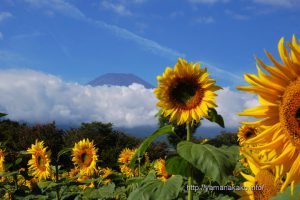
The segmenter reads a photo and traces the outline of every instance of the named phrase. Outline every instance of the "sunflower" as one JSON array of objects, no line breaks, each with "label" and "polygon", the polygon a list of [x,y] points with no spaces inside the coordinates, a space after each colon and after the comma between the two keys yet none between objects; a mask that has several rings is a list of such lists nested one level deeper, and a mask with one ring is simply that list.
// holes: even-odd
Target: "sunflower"
[{"label": "sunflower", "polygon": [[242,145],[244,144],[244,142],[251,138],[255,137],[257,134],[257,128],[247,125],[242,125],[244,126],[239,127],[238,134],[237,133],[239,144]]},{"label": "sunflower", "polygon": [[72,178],[77,176],[79,174],[80,170],[81,169],[79,169],[75,167],[76,168],[71,169],[68,173],[68,177]]},{"label": "sunflower", "polygon": [[96,163],[98,158],[97,155],[97,150],[94,145],[92,140],[90,143],[89,139],[84,139],[76,143],[72,151],[72,160],[74,163],[75,167],[77,167],[80,169],[80,173],[83,175],[91,175],[95,172],[96,168]]},{"label": "sunflower", "polygon": [[118,161],[119,162],[125,164],[130,163],[130,162],[132,159],[137,149],[132,149],[126,148],[122,150],[119,156]]},{"label": "sunflower", "polygon": [[82,189],[85,190],[87,188],[94,188],[95,186],[94,182],[86,183],[84,181],[91,178],[91,177],[87,175],[83,175],[77,178],[77,180],[78,182],[82,184],[83,185],[78,186]]},{"label": "sunflower", "polygon": [[264,126],[265,130],[253,138],[248,140],[246,143],[260,145],[257,148],[267,151],[275,150],[276,156],[272,160],[262,164],[278,166],[282,167],[282,174],[286,174],[286,179],[281,189],[282,192],[290,183],[293,194],[294,185],[300,181],[300,46],[297,42],[294,35],[291,42],[286,43],[290,49],[290,54],[284,43],[284,39],[281,38],[278,45],[279,53],[282,63],[276,61],[270,53],[265,52],[274,66],[265,65],[260,59],[257,59],[258,64],[270,74],[264,73],[258,65],[257,67],[259,77],[252,74],[246,74],[245,79],[252,86],[241,86],[237,88],[241,90],[258,94],[260,105],[254,108],[247,109],[238,115],[245,116],[249,116],[262,119],[249,124],[256,126]]},{"label": "sunflower", "polygon": [[125,177],[134,177],[134,171],[128,166],[124,164],[125,165],[120,165],[120,169],[121,173],[125,175]]},{"label": "sunflower", "polygon": [[102,183],[105,185],[111,182],[112,182],[112,180],[108,178],[108,177],[112,175],[113,173],[112,169],[107,167],[108,168],[98,168],[98,173],[101,177],[102,179],[103,177]]},{"label": "sunflower", "polygon": [[0,173],[5,171],[5,167],[4,163],[5,159],[5,151],[2,149],[0,149]]},{"label": "sunflower", "polygon": [[36,187],[37,187],[38,180],[35,178],[33,178],[29,180],[26,180],[25,185],[26,186],[31,190],[35,188]]},{"label": "sunflower", "polygon": [[44,149],[44,143],[43,141],[39,142],[40,141],[36,140],[34,145],[33,143],[30,148],[27,149],[27,152],[32,155],[32,157],[29,161],[28,163],[29,167],[28,169],[31,175],[35,177],[39,180],[45,179],[49,177],[51,175],[50,160],[50,153],[46,151],[46,146]]},{"label": "sunflower", "polygon": [[162,180],[164,182],[168,180],[168,179],[171,175],[166,171],[165,166],[165,160],[163,159],[160,159],[156,160],[154,167],[157,174],[160,180]]},{"label": "sunflower", "polygon": [[157,77],[158,83],[158,88],[155,89],[154,92],[159,100],[157,104],[158,107],[162,108],[162,115],[165,117],[170,117],[170,121],[176,121],[178,125],[193,121],[199,122],[201,118],[207,116],[209,108],[213,108],[217,106],[215,103],[215,91],[216,91],[222,88],[215,85],[215,81],[211,78],[210,78],[206,68],[200,70],[200,64],[193,64],[192,62],[188,63],[186,60],[179,58],[177,63],[174,65],[174,70],[169,67],[167,67],[163,75]]},{"label": "sunflower", "polygon": [[273,172],[267,169],[260,169],[256,168],[256,169],[251,171],[254,173],[254,176],[248,175],[241,172],[242,175],[246,180],[242,185],[248,189],[245,190],[241,190],[236,193],[242,197],[239,199],[245,200],[249,199],[250,200],[269,200],[271,197],[276,195],[280,190],[281,184],[282,184],[280,180],[276,180],[275,175]]},{"label": "sunflower", "polygon": [[280,171],[280,167],[266,166],[261,166],[260,163],[273,159],[274,153],[268,153],[265,151],[250,151],[246,148],[240,148],[240,154],[244,156],[247,161],[247,165],[248,165],[253,175],[246,174],[242,172],[239,173],[247,180],[242,184],[245,188],[246,186],[245,190],[242,190],[235,192],[242,197],[240,198],[244,200],[250,199],[248,200],[267,200],[276,195],[280,190],[282,183],[283,176],[277,176]]}]

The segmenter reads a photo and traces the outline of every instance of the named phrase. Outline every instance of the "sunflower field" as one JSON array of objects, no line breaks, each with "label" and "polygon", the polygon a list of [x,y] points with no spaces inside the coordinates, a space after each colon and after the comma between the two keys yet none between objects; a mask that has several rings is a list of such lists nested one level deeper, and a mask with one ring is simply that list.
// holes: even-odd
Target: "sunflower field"
[{"label": "sunflower field", "polygon": [[[236,138],[232,137],[226,142],[217,143],[212,139],[203,138],[198,139],[193,136],[197,128],[201,133],[201,122],[204,118],[225,128],[223,117],[217,112],[216,91],[223,89],[211,77],[206,68],[202,68],[199,63],[193,63],[180,58],[173,68],[167,67],[162,75],[157,77],[158,85],[154,92],[158,100],[157,107],[161,110],[156,114],[161,126],[143,141],[137,141],[130,139],[132,145],[118,146],[123,148],[119,151],[114,151],[117,147],[109,147],[109,141],[117,142],[115,138],[99,143],[88,137],[91,132],[80,138],[75,129],[70,131],[63,144],[56,140],[60,135],[48,137],[41,136],[29,145],[12,145],[12,141],[16,140],[25,141],[29,137],[23,132],[13,129],[11,134],[19,134],[18,138],[13,136],[5,141],[1,134],[0,155],[0,199],[118,199],[141,200],[164,200],[179,199],[183,200],[208,199],[220,199],[279,200],[300,199],[300,45],[294,35],[291,42],[285,43],[282,37],[278,45],[280,61],[276,60],[267,50],[266,55],[270,60],[270,64],[266,64],[256,57],[257,74],[245,74],[244,78],[249,85],[236,87],[238,90],[256,94],[259,102],[258,106],[241,111],[238,115],[251,117],[255,120],[241,122]],[[164,148],[152,147],[160,136],[166,136],[169,141],[174,148],[168,151]],[[123,135],[119,134],[118,141],[126,141],[120,139]],[[94,132],[94,128],[84,125]],[[0,117],[7,115],[0,112]]]}]

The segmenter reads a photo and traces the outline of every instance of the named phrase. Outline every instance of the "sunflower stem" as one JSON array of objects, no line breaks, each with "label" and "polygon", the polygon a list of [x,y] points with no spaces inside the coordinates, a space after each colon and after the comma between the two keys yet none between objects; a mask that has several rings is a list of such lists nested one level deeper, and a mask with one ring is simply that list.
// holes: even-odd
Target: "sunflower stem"
[{"label": "sunflower stem", "polygon": [[[192,200],[193,198],[193,196],[191,188],[193,178],[192,173],[191,166],[189,166],[190,176],[188,178],[188,200]],[[187,139],[186,139],[189,143],[191,140],[191,125],[188,121],[186,124],[187,135]]]},{"label": "sunflower stem", "polygon": [[[55,165],[55,182],[58,183],[59,179],[59,174],[58,163],[58,159]],[[59,191],[59,187],[56,187],[56,192],[57,200],[60,200]]]}]

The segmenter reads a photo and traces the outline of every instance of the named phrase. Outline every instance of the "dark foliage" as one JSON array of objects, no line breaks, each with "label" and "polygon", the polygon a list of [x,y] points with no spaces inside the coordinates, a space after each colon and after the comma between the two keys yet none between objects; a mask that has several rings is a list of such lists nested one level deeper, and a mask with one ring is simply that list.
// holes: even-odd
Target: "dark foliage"
[{"label": "dark foliage", "polygon": [[238,145],[237,138],[238,140],[237,135],[236,133],[226,132],[222,131],[220,134],[213,138],[208,140],[207,144],[210,144],[214,146],[219,147],[223,145],[231,146],[232,145]]},{"label": "dark foliage", "polygon": [[[8,120],[4,120],[0,122],[0,141],[5,147],[7,152],[10,152],[6,159],[12,164],[18,154],[18,152],[26,150],[31,147],[31,144],[35,144],[35,140],[44,141],[49,150],[51,150],[51,159],[54,163],[59,151],[66,147],[72,148],[76,142],[85,139],[93,140],[98,152],[99,164],[103,167],[111,167],[116,169],[118,166],[117,160],[120,153],[124,148],[137,148],[143,140],[112,129],[114,128],[111,123],[91,122],[93,123],[82,123],[79,128],[73,128],[69,130],[63,130],[56,127],[55,123],[43,124],[44,125],[39,124],[32,126]],[[167,143],[163,142],[154,142],[148,150],[150,159],[152,160],[165,157],[167,153]],[[59,163],[61,164],[63,168],[69,168],[73,167],[70,154],[61,156]],[[22,167],[26,167],[29,157],[25,155],[23,161],[18,164]]]}]

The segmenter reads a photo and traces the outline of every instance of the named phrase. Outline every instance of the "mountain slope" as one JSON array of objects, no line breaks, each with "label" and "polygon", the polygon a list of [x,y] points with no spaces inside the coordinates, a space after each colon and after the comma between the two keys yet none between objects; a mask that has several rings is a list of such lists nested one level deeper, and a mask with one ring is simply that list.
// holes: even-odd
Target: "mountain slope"
[{"label": "mountain slope", "polygon": [[154,86],[153,86],[147,82],[137,76],[133,74],[117,73],[108,73],[103,75],[102,75],[91,81],[87,83],[88,85],[95,86],[107,85],[118,86],[128,86],[132,84],[133,83],[137,83],[142,85],[146,88],[154,88]]}]

